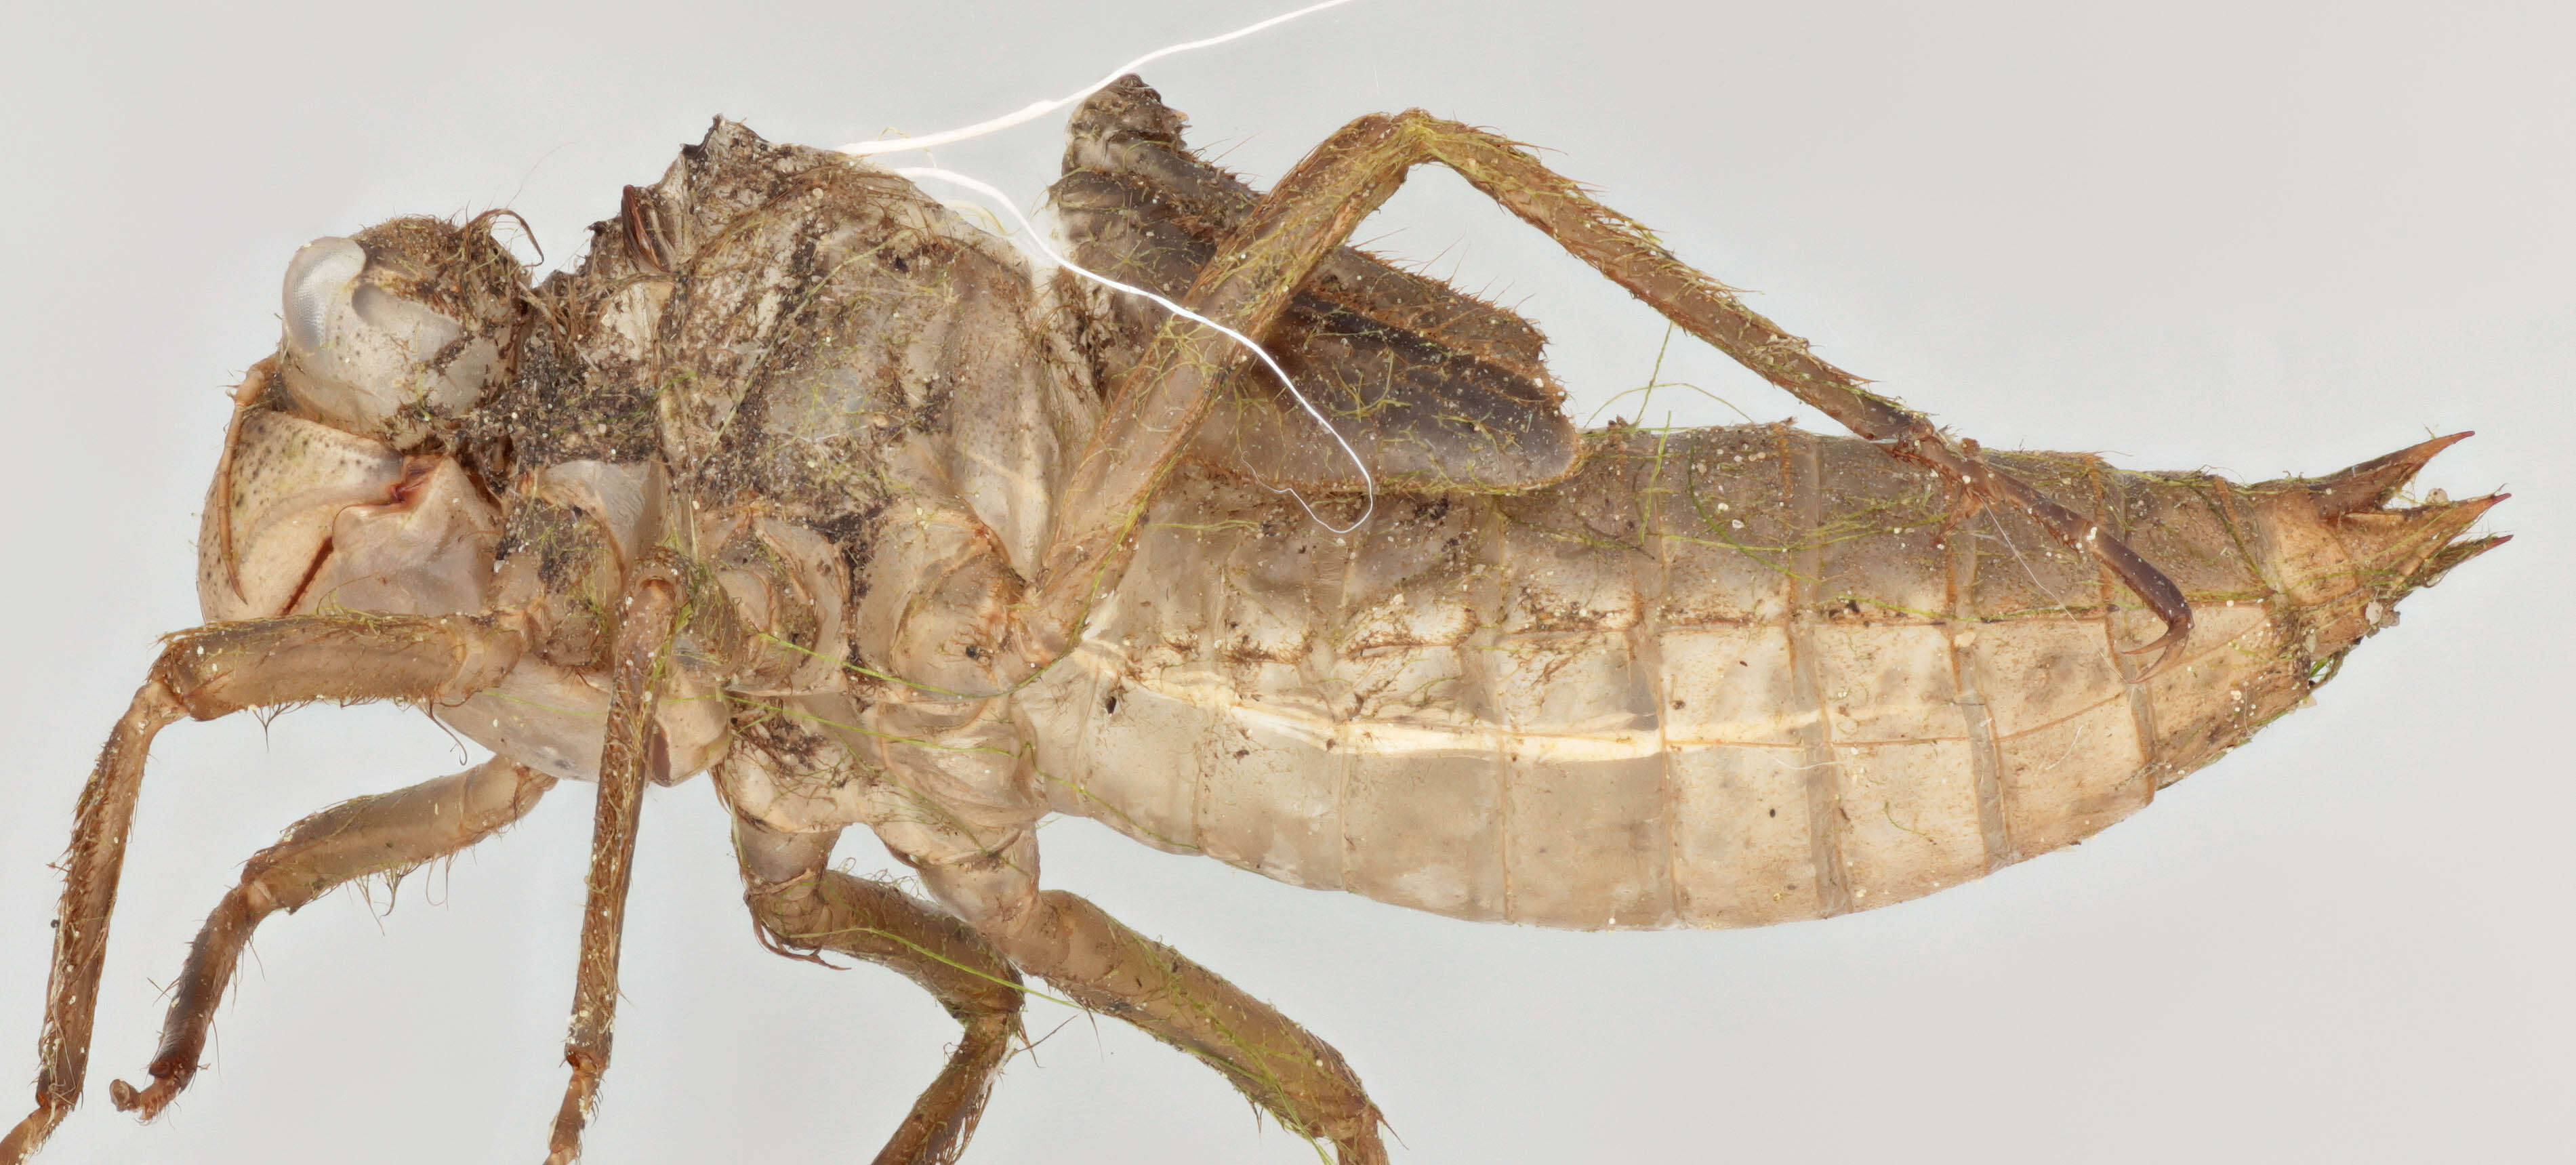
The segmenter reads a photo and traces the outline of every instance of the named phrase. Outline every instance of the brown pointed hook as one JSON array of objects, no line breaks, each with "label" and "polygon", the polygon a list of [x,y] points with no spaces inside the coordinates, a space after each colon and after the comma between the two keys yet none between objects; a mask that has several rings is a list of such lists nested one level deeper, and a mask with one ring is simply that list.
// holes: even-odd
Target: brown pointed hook
[{"label": "brown pointed hook", "polygon": [[2429,440],[2306,482],[2321,516],[2336,519],[2383,504],[2416,475],[2433,457],[2452,445],[2475,434],[2470,430]]},{"label": "brown pointed hook", "polygon": [[1913,459],[1951,473],[1967,493],[2018,508],[2064,545],[2093,557],[2165,623],[2166,634],[2141,647],[2124,651],[2127,655],[2162,650],[2156,661],[2130,682],[2144,682],[2180,660],[2195,619],[2188,599],[2176,583],[2096,521],[2073,512],[2017,478],[1997,470],[1983,460],[1974,442],[1964,442],[1964,451],[1953,451],[1943,444],[1919,443],[1907,450]]},{"label": "brown pointed hook", "polygon": [[2493,535],[2456,543],[2437,552],[2415,572],[2411,585],[2430,586],[2437,582],[2452,569],[2512,540],[2512,535]]}]

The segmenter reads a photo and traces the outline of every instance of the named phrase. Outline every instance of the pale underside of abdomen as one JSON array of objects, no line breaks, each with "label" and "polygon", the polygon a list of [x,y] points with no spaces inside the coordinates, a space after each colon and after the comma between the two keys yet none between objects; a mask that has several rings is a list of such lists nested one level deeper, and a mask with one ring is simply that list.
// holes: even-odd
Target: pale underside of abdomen
[{"label": "pale underside of abdomen", "polygon": [[1368,527],[1339,538],[1279,496],[1214,475],[1187,476],[1165,495],[1120,586],[1101,603],[1083,644],[1023,698],[1053,803],[1164,848],[1201,853],[1283,880],[1461,917],[1579,928],[1754,925],[1837,914],[1916,897],[2087,836],[2135,810],[2305,694],[2305,672],[2220,482],[2122,475],[2086,458],[2033,455],[2012,463],[2075,508],[2103,514],[2192,594],[2199,622],[2183,664],[2139,684],[2140,662],[2116,650],[2152,639],[2157,624],[2081,559],[2014,517],[1979,516],[1938,546],[1948,505],[1937,481],[1864,444],[1761,428],[1605,435],[1577,477],[1528,495],[1382,498]]}]

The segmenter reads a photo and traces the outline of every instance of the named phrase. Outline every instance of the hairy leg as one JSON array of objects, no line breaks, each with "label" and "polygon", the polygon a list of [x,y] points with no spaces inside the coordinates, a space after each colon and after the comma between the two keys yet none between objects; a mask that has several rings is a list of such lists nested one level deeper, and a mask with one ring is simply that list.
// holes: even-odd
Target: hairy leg
[{"label": "hairy leg", "polygon": [[104,749],[78,803],[55,934],[34,1111],[0,1140],[0,1165],[18,1165],[34,1153],[78,1103],[83,1087],[98,986],[123,858],[149,744],[160,729],[183,717],[207,720],[248,708],[328,700],[460,700],[497,682],[517,659],[523,642],[515,631],[466,617],[314,615],[213,625],[172,636]]},{"label": "hairy leg", "polygon": [[[2056,538],[2094,557],[2166,622],[2166,636],[2141,650],[2166,649],[2155,670],[2178,658],[2192,618],[2179,588],[2115,537],[1981,460],[1975,442],[1947,440],[1926,418],[1864,388],[1860,380],[1811,354],[1806,343],[1746,307],[1731,290],[1676,259],[1640,224],[1601,204],[1504,138],[1416,111],[1358,118],[1316,148],[1230,231],[1183,301],[1194,310],[1249,336],[1265,337],[1306,280],[1399,185],[1411,166],[1441,163],[1681,327],[1890,453],[1943,471],[1967,504],[2002,503],[2029,514]],[[1118,569],[1121,548],[1161,479],[1179,460],[1215,393],[1246,356],[1240,346],[1199,322],[1170,319],[1123,381],[1074,469],[1039,577],[1032,655],[1048,660],[1071,641],[1102,578]]]},{"label": "hairy leg", "polygon": [[963,921],[890,886],[824,868],[838,834],[785,835],[737,818],[735,837],[746,885],[746,901],[764,938],[782,952],[831,950],[894,969],[933,994],[964,1030],[944,1070],[916,1101],[903,1124],[875,1158],[877,1165],[947,1165],[962,1153],[1021,1026],[1022,985],[1017,970]]},{"label": "hairy leg", "polygon": [[611,699],[599,773],[591,861],[573,1007],[564,1057],[572,1073],[551,1134],[547,1165],[567,1165],[579,1157],[581,1133],[595,1106],[610,1055],[624,909],[631,884],[633,854],[644,784],[670,762],[654,723],[657,690],[667,664],[682,601],[684,575],[674,554],[658,547],[641,558],[624,589],[612,652]]},{"label": "hairy leg", "polygon": [[1382,1117],[1339,1052],[1268,1005],[1164,945],[1142,937],[1078,895],[1037,889],[1037,845],[1025,837],[1002,853],[951,865],[923,865],[921,874],[932,891],[969,921],[1021,969],[1044,978],[1086,1007],[1123,1019],[1218,1069],[1244,1094],[1294,1133],[1334,1143],[1341,1165],[1377,1165],[1388,1160],[1377,1132]]},{"label": "hairy leg", "polygon": [[261,851],[247,863],[240,881],[211,913],[195,941],[174,992],[160,1047],[149,1069],[153,1084],[139,1090],[119,1079],[109,1091],[117,1108],[151,1119],[183,1090],[195,1076],[219,1000],[253,931],[270,913],[292,912],[342,884],[380,874],[397,874],[462,850],[510,825],[532,808],[555,779],[497,757],[473,769],[389,793],[346,801],[296,823],[278,844]]}]

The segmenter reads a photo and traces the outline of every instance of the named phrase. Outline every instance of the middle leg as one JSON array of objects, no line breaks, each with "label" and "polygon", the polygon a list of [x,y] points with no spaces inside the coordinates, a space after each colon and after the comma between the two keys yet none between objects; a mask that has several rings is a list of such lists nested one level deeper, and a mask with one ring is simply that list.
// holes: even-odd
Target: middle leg
[{"label": "middle leg", "polygon": [[210,915],[195,941],[175,989],[160,1047],[149,1069],[153,1083],[140,1090],[119,1079],[109,1091],[116,1107],[150,1121],[187,1086],[197,1069],[220,997],[252,933],[264,918],[278,910],[294,911],[340,885],[379,874],[397,874],[461,851],[522,818],[555,782],[554,778],[496,757],[470,770],[385,794],[351,800],[306,818],[247,863],[241,879]]}]

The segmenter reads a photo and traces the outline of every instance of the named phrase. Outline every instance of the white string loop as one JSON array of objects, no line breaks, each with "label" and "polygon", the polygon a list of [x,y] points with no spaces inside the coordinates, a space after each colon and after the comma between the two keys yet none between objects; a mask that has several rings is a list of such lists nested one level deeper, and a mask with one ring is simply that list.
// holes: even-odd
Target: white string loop
[{"label": "white string loop", "polygon": [[1015,112],[955,130],[919,137],[894,138],[843,145],[837,152],[858,156],[931,148],[974,138],[1019,125],[1076,103],[1150,63],[1169,56],[1223,44],[1311,14],[1352,2],[1352,0],[1323,0],[1317,3],[1255,23],[1219,36],[1167,46],[1148,53],[1122,65],[1091,86],[1058,100],[1036,102]]}]

